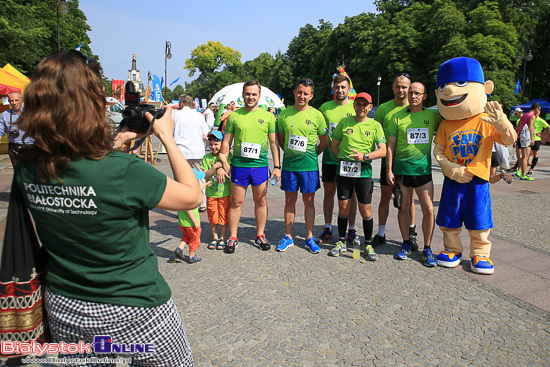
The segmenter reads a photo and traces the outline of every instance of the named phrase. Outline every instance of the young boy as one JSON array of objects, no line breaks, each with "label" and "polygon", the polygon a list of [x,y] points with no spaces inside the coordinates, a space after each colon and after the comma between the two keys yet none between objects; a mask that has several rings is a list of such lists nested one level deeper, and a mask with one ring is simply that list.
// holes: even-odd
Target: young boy
[{"label": "young boy", "polygon": [[[230,166],[232,158],[231,153],[229,153],[228,160],[225,164],[218,160],[224,133],[220,131],[213,131],[207,135],[209,145],[210,153],[204,156],[202,163],[200,168],[205,172],[205,179],[211,181],[211,186],[206,189],[207,205],[207,211],[212,233],[212,240],[208,246],[209,249],[215,249],[222,250],[225,246],[225,240],[227,232],[228,220],[228,213],[230,201],[231,189],[231,185],[230,180],[226,179],[223,183],[218,182],[216,171],[218,168],[222,168],[228,172],[230,171]],[[218,224],[220,227],[220,234],[218,238]]]},{"label": "young boy", "polygon": [[[200,257],[195,254],[200,244],[201,226],[199,212],[199,207],[195,208],[195,209],[187,211],[182,211],[178,212],[178,221],[179,227],[182,232],[182,238],[179,247],[176,248],[174,252],[176,256],[182,260],[191,264],[202,260]],[[193,169],[198,180],[202,180],[205,176],[204,172]],[[189,256],[183,254],[183,250],[187,244],[189,247]],[[211,182],[207,182],[201,186],[201,189],[210,186]]]}]

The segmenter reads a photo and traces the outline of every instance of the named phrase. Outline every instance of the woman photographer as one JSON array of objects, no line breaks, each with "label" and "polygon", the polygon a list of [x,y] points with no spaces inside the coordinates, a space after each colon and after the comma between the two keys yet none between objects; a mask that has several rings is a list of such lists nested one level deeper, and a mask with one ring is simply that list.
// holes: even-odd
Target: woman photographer
[{"label": "woman photographer", "polygon": [[[131,131],[122,131],[114,138],[105,113],[106,104],[100,64],[77,51],[62,51],[49,56],[37,65],[25,94],[25,110],[17,123],[34,140],[34,146],[23,153],[15,174],[35,223],[38,237],[49,253],[45,302],[53,342],[93,343],[96,335],[108,335],[115,344],[154,344],[154,353],[130,354],[134,366],[190,366],[193,362],[183,323],[171,297],[171,290],[158,270],[158,261],[149,244],[149,210],[153,208],[182,211],[196,208],[201,202],[200,187],[191,168],[176,146],[172,136],[173,123],[169,106],[161,119],[154,121],[153,131],[166,147],[175,181],[132,155],[117,151],[122,144],[137,136]],[[87,354],[78,357],[91,357]]]}]

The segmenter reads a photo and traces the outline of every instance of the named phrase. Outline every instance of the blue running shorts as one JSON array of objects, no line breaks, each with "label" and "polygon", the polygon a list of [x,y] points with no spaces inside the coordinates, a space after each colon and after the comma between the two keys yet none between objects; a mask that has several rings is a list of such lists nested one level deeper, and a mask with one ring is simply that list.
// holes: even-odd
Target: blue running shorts
[{"label": "blue running shorts", "polygon": [[231,182],[238,185],[245,186],[251,185],[256,186],[261,184],[267,181],[269,177],[269,171],[268,167],[241,167],[231,166]]},{"label": "blue running shorts", "polygon": [[302,194],[310,193],[314,193],[320,188],[319,171],[305,171],[299,172],[282,170],[281,181],[281,189],[284,191],[293,192],[297,192],[299,188]]},{"label": "blue running shorts", "polygon": [[459,183],[445,176],[436,221],[436,225],[447,228],[460,228],[464,222],[465,229],[472,230],[483,230],[493,228],[490,191],[488,182],[474,175],[474,178],[468,183]]}]

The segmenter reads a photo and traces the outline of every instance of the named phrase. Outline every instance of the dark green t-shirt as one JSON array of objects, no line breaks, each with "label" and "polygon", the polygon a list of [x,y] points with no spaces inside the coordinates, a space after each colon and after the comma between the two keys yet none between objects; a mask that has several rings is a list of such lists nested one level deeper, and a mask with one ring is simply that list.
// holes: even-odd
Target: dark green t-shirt
[{"label": "dark green t-shirt", "polygon": [[442,120],[438,113],[429,109],[425,109],[415,113],[410,113],[407,108],[394,114],[385,131],[387,135],[396,137],[392,169],[394,174],[399,175],[427,175],[431,174],[431,150],[434,133],[438,128]]},{"label": "dark green t-shirt", "polygon": [[[405,106],[399,106],[395,104],[394,100],[390,100],[380,105],[376,111],[374,118],[377,121],[381,124],[384,131],[386,133],[387,126],[391,119],[393,114],[407,107]],[[386,166],[386,159],[384,156],[381,161],[381,166],[384,167]]]},{"label": "dark green t-shirt", "polygon": [[268,167],[268,141],[270,133],[275,133],[275,118],[273,114],[261,108],[251,112],[247,111],[243,108],[235,111],[228,116],[225,133],[233,134],[234,141],[233,152],[233,160],[232,165],[238,167]]},{"label": "dark green t-shirt", "polygon": [[333,155],[330,149],[331,141],[331,135],[340,120],[346,117],[355,116],[355,112],[352,100],[349,100],[347,104],[343,105],[339,105],[333,100],[323,104],[319,110],[325,118],[327,124],[328,130],[328,147],[324,150],[323,154],[322,163],[327,164],[338,165],[339,163],[337,159]]},{"label": "dark green t-shirt", "polygon": [[[360,122],[356,121],[354,117],[346,117],[339,122],[332,134],[332,138],[340,141],[338,148],[338,158],[340,161],[340,169],[337,171],[339,176],[357,177],[358,178],[372,177],[372,168],[370,160],[365,162],[352,160],[349,156],[353,154],[353,150],[363,154],[367,154],[376,150],[378,144],[386,143],[385,136],[381,125],[376,121],[367,117],[367,121]],[[351,162],[352,166],[343,167],[344,162]]]},{"label": "dark green t-shirt", "polygon": [[297,112],[293,106],[281,112],[276,122],[276,129],[277,133],[281,133],[285,135],[283,149],[284,155],[282,169],[288,171],[297,171],[301,172],[318,170],[317,140],[318,136],[327,135],[327,127],[324,116],[316,109],[310,106],[305,110]]},{"label": "dark green t-shirt", "polygon": [[44,183],[40,182],[36,173],[36,164],[32,161],[22,163],[17,167],[16,176],[36,225],[39,239],[48,251],[47,284],[53,292],[60,295],[87,301],[138,307],[155,307],[166,303],[171,295],[170,289],[158,270],[158,260],[149,244],[149,210],[157,206],[165,190],[167,180],[165,175],[135,156],[119,152],[113,152],[98,161],[84,159],[72,161],[64,173],[58,174],[64,184],[52,179]]}]

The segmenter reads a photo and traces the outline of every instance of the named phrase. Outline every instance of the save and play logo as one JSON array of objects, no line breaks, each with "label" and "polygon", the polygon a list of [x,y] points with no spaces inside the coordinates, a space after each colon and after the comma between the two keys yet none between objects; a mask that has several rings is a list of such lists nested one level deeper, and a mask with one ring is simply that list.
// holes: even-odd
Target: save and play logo
[{"label": "save and play logo", "polygon": [[94,341],[92,345],[94,352],[99,354],[108,353],[154,353],[154,344],[118,344],[113,342],[111,336],[107,335],[99,335],[94,337]]}]

